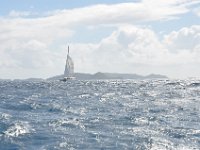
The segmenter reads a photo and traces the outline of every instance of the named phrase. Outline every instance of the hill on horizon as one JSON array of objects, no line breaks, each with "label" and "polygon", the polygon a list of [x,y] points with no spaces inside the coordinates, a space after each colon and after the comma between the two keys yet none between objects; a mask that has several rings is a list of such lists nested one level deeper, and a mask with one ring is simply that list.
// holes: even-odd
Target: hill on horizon
[{"label": "hill on horizon", "polygon": [[[81,80],[90,80],[107,79],[167,79],[168,77],[164,75],[154,74],[152,74],[145,76],[140,75],[136,74],[131,74],[115,73],[106,73],[98,72],[94,74],[86,73],[75,73],[74,76],[76,79]],[[48,80],[58,80],[64,78],[64,75],[59,75],[55,76],[52,77],[46,79]]]}]

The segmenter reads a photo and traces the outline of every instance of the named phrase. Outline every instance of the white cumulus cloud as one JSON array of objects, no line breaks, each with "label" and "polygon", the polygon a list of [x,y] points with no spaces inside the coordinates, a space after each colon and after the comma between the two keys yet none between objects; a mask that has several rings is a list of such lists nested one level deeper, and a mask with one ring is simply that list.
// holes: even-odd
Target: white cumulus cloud
[{"label": "white cumulus cloud", "polygon": [[199,25],[195,25],[188,28],[188,27],[183,28],[178,31],[174,31],[170,33],[171,34],[165,36],[164,42],[168,49],[172,52],[176,52],[186,50],[192,52],[199,47],[200,43],[200,27]]}]

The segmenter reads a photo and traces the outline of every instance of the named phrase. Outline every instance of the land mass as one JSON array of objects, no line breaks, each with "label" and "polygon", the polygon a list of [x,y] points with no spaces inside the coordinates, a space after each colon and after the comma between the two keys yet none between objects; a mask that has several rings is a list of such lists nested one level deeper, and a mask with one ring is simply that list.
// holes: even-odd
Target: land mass
[{"label": "land mass", "polygon": [[[133,79],[137,80],[150,79],[168,79],[168,77],[164,75],[155,74],[151,74],[146,76],[144,76],[136,74],[131,74],[115,73],[106,73],[98,72],[94,74],[86,73],[75,73],[74,76],[77,80],[99,80],[116,79]],[[59,75],[51,77],[50,77],[46,79],[39,78],[35,78],[19,79],[14,79],[13,81],[19,81],[23,80],[28,81],[37,81],[54,80],[59,80],[64,78],[64,75]],[[12,81],[11,79],[0,79],[2,81]]]},{"label": "land mass", "polygon": [[[77,80],[93,80],[110,79],[167,79],[168,77],[164,75],[155,74],[151,74],[146,76],[144,76],[136,74],[130,74],[114,73],[106,73],[98,72],[94,74],[84,73],[75,73],[74,76]],[[58,75],[56,76],[52,76],[54,77],[47,78],[47,80],[58,80],[64,78],[64,76],[62,75]]]}]

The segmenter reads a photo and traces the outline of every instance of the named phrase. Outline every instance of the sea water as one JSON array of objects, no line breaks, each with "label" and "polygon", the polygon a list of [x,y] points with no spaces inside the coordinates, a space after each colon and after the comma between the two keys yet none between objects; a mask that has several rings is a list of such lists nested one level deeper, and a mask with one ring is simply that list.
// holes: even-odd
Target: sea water
[{"label": "sea water", "polygon": [[118,80],[80,81],[77,80],[65,82],[53,81],[42,81],[38,82],[28,81],[0,81],[0,150],[50,150],[69,149],[73,150],[78,149],[103,149],[120,150],[124,149],[143,150],[152,150],[163,149],[170,150],[177,149],[184,150],[200,149],[200,80]]}]

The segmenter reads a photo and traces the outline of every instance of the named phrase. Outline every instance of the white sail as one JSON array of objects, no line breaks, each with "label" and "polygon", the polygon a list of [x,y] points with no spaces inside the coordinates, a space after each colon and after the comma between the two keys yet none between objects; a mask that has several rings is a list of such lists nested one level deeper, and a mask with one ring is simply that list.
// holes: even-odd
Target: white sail
[{"label": "white sail", "polygon": [[69,46],[68,48],[68,53],[66,61],[65,69],[64,73],[64,77],[73,77],[74,71],[74,64],[72,59],[69,55]]}]

